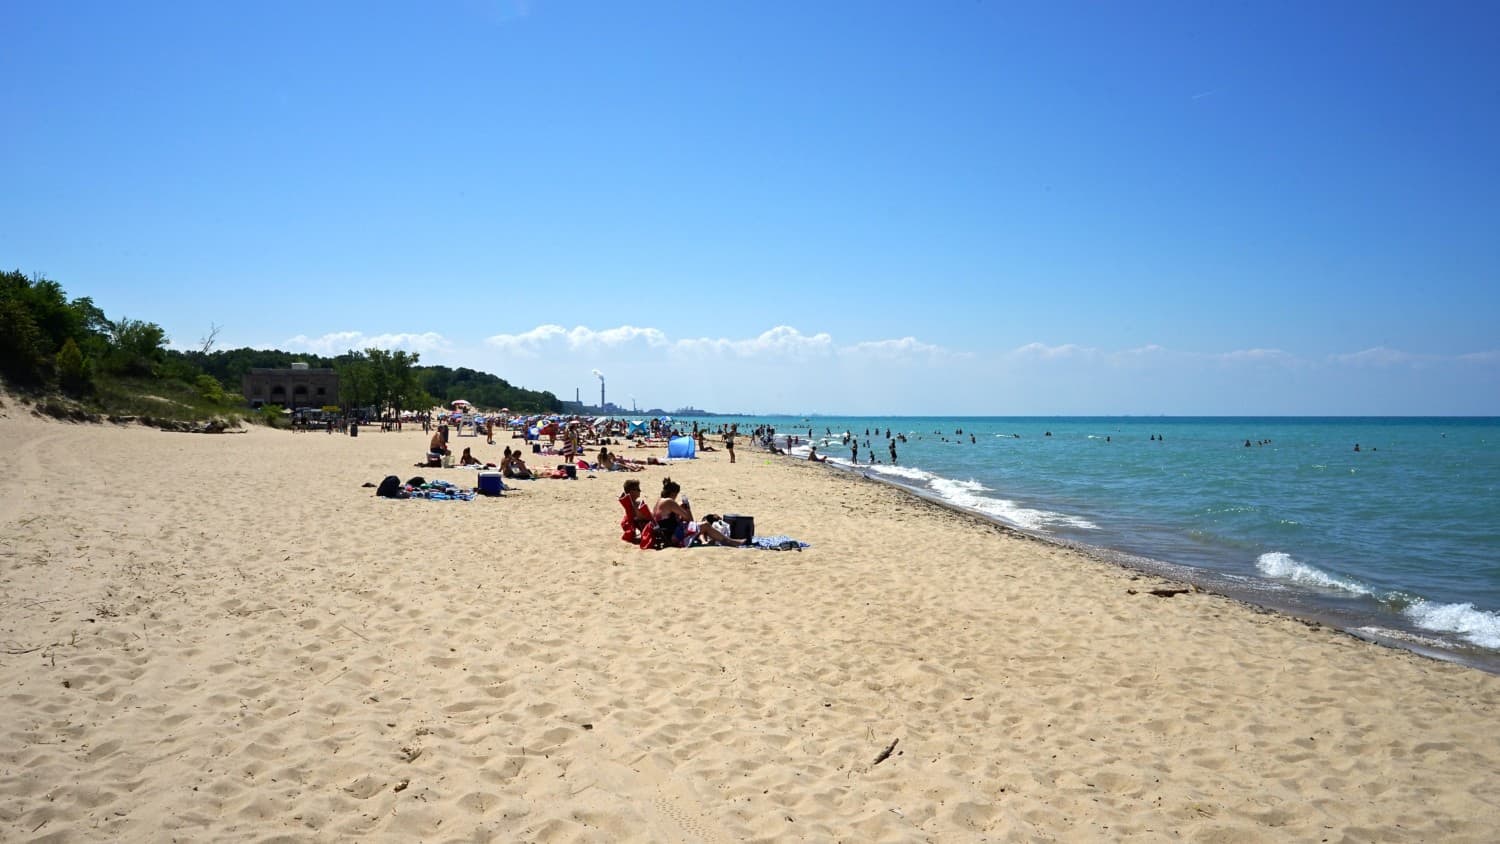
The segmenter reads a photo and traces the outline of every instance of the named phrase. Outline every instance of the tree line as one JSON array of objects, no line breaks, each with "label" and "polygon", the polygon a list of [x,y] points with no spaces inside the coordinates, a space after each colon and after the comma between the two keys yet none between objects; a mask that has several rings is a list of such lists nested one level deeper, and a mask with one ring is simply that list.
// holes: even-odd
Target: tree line
[{"label": "tree line", "polygon": [[43,277],[27,277],[18,270],[0,273],[0,376],[22,388],[41,389],[56,386],[68,392],[85,393],[99,375],[158,377],[167,374],[184,375],[169,368],[164,333],[158,324],[127,318],[112,321],[87,297],[68,299],[60,284]]},{"label": "tree line", "polygon": [[15,386],[33,392],[59,391],[81,400],[99,399],[101,384],[122,379],[168,381],[193,390],[210,403],[240,406],[242,377],[254,368],[287,368],[297,361],[313,367],[334,369],[339,375],[341,404],[347,409],[375,407],[380,413],[417,409],[464,398],[479,407],[507,407],[518,412],[557,412],[563,405],[553,393],[516,387],[498,376],[461,367],[419,366],[419,353],[375,348],[349,352],[333,357],[249,348],[213,350],[217,327],[193,350],[167,349],[165,331],[155,323],[127,318],[112,321],[87,296],[69,300],[60,284],[40,276],[27,276],[18,270],[0,273],[0,377]]}]

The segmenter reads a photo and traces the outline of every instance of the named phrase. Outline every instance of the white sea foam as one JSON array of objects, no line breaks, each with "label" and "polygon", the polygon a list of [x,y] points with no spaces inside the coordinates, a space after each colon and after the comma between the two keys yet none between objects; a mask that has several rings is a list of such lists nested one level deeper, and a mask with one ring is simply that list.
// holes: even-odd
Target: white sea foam
[{"label": "white sea foam", "polygon": [[1500,613],[1480,610],[1471,603],[1453,604],[1440,604],[1418,599],[1404,609],[1404,614],[1422,629],[1438,632],[1456,634],[1467,641],[1484,648],[1500,648]]},{"label": "white sea foam", "polygon": [[1291,581],[1306,586],[1344,591],[1358,595],[1369,595],[1374,594],[1371,589],[1354,581],[1332,575],[1313,566],[1300,562],[1283,552],[1269,552],[1259,556],[1257,560],[1257,569],[1267,577]]},{"label": "white sea foam", "polygon": [[1366,626],[1355,628],[1353,632],[1371,637],[1400,641],[1433,648],[1448,650],[1452,650],[1454,646],[1450,643],[1440,639],[1419,635],[1405,631],[1377,626]]},{"label": "white sea foam", "polygon": [[1085,530],[1094,530],[1098,527],[1087,519],[1066,514],[1023,507],[1012,501],[982,495],[989,489],[974,480],[958,481],[935,477],[929,484],[930,488],[943,499],[957,505],[993,516],[1024,529],[1043,531],[1055,527],[1063,527]]},{"label": "white sea foam", "polygon": [[936,477],[931,473],[911,467],[885,464],[871,464],[863,467],[879,474],[892,476],[914,481],[930,481]]}]

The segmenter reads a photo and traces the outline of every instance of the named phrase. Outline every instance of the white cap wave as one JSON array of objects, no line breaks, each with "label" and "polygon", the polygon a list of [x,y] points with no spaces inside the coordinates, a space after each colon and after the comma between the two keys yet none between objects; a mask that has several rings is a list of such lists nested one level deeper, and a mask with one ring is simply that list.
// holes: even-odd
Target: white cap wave
[{"label": "white cap wave", "polygon": [[[1480,647],[1500,649],[1500,613],[1480,609],[1471,603],[1438,603],[1419,598],[1405,605],[1402,613],[1418,628],[1433,632],[1453,634]],[[1300,562],[1284,552],[1269,552],[1258,557],[1257,569],[1268,577],[1317,588],[1344,591],[1352,594],[1378,597],[1372,589],[1355,581],[1330,574],[1314,566]]]}]

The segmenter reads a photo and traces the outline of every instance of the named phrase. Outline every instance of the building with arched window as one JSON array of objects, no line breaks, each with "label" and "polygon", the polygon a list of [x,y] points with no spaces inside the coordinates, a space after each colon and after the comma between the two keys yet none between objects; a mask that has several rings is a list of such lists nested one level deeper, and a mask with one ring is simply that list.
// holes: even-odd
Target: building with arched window
[{"label": "building with arched window", "polygon": [[242,377],[243,394],[247,402],[255,407],[272,404],[291,409],[308,407],[315,408],[338,404],[338,374],[331,368],[309,368],[306,363],[294,363],[289,369],[265,368],[254,368]]}]

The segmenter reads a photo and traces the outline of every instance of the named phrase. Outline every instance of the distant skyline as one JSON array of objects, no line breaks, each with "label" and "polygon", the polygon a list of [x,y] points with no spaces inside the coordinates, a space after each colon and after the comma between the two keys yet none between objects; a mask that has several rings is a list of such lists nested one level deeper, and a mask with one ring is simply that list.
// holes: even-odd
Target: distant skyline
[{"label": "distant skyline", "polygon": [[490,371],[517,385],[596,402],[600,371],[616,404],[770,413],[964,415],[1500,415],[1500,56],[1491,43],[1500,23],[1496,4],[1288,3],[1011,4],[1007,3],[626,4],[462,1],[430,6],[381,3],[0,4],[0,110],[0,265],[49,277],[117,317],[155,320],[184,349],[220,325],[218,344],[331,354],[372,346],[418,351],[425,362]]}]

